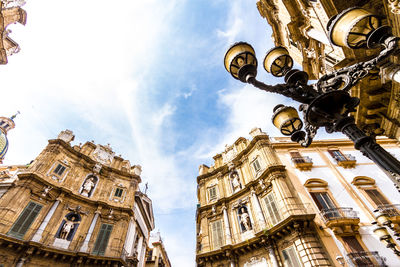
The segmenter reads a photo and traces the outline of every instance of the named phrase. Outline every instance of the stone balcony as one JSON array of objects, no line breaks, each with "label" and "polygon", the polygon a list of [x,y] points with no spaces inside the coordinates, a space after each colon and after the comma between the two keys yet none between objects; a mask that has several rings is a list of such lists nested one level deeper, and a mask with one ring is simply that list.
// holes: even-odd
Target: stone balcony
[{"label": "stone balcony", "polygon": [[334,158],[338,165],[344,168],[354,168],[356,165],[356,158],[350,154],[343,154],[343,155],[339,157],[340,156],[335,156]]},{"label": "stone balcony", "polygon": [[325,224],[328,228],[332,229],[335,234],[340,236],[343,235],[352,235],[358,233],[359,225],[360,220],[356,211],[351,208],[333,208],[329,209],[325,209],[320,212],[320,214]]},{"label": "stone balcony", "polygon": [[366,266],[364,267],[371,266],[378,266],[383,267],[387,266],[385,263],[385,259],[379,255],[380,254],[376,251],[361,251],[357,252],[354,252],[347,254],[347,256],[355,266]]},{"label": "stone balcony", "polygon": [[312,159],[310,157],[306,156],[302,156],[300,157],[292,157],[291,159],[294,164],[295,168],[296,168],[302,171],[307,171],[311,170],[313,163]]}]

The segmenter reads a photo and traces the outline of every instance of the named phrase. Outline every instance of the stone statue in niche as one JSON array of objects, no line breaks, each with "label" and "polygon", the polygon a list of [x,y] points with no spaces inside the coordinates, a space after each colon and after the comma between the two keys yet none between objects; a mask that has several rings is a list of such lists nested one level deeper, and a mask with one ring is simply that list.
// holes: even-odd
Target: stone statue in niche
[{"label": "stone statue in niche", "polygon": [[231,173],[230,178],[231,178],[231,182],[233,190],[234,193],[240,190],[242,187],[240,182],[238,173],[235,171]]},{"label": "stone statue in niche", "polygon": [[244,206],[243,206],[239,208],[239,212],[240,224],[243,232],[248,231],[252,229],[252,226],[249,214],[246,207]]},{"label": "stone statue in niche", "polygon": [[69,234],[73,229],[74,228],[74,224],[77,218],[73,215],[72,215],[64,224],[60,233],[59,236],[60,239],[67,239],[67,238]]},{"label": "stone statue in niche", "polygon": [[81,195],[86,196],[84,197],[89,197],[93,194],[92,193],[97,181],[97,178],[94,176],[89,176],[85,181],[82,186],[81,191]]}]

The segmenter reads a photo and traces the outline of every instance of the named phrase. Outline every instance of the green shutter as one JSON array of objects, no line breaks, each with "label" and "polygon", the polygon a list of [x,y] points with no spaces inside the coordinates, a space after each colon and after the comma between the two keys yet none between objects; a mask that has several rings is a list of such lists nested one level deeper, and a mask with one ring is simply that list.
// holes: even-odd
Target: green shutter
[{"label": "green shutter", "polygon": [[93,250],[93,254],[102,255],[105,253],[109,239],[113,226],[109,224],[102,224],[100,228],[99,234],[98,234],[96,242]]},{"label": "green shutter", "polygon": [[32,202],[30,202],[21,214],[10,230],[8,234],[11,236],[18,238],[22,238],[29,228],[30,226],[36,218],[42,208],[42,205]]},{"label": "green shutter", "polygon": [[277,207],[275,199],[272,192],[268,194],[264,199],[267,209],[269,216],[273,225],[274,225],[281,221],[281,215],[279,210]]}]

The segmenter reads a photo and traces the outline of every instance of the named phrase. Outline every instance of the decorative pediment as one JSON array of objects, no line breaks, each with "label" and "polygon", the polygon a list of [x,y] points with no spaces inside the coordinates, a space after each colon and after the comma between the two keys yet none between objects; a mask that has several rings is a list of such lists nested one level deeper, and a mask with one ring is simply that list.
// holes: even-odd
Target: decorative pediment
[{"label": "decorative pediment", "polygon": [[356,176],[351,183],[356,186],[367,185],[375,185],[375,180],[369,177],[365,176]]},{"label": "decorative pediment", "polygon": [[104,165],[110,165],[115,155],[115,154],[112,150],[112,149],[108,144],[107,146],[97,145],[97,146],[93,153],[93,158],[98,162],[99,162]]},{"label": "decorative pediment", "polygon": [[315,178],[310,178],[312,179],[308,179],[305,183],[304,186],[308,188],[315,188],[328,187],[328,183],[325,181],[321,179]]}]

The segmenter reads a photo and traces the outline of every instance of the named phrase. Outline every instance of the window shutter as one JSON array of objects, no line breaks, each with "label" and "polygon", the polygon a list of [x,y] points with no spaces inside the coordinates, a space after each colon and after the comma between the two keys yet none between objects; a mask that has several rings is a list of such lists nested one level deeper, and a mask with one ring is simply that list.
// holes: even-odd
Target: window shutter
[{"label": "window shutter", "polygon": [[293,246],[283,250],[282,252],[284,260],[284,266],[287,267],[301,267],[298,257],[296,254],[296,252]]},{"label": "window shutter", "polygon": [[374,189],[364,189],[365,191],[371,199],[377,206],[384,205],[388,205],[390,204],[386,199],[378,190]]},{"label": "window shutter", "polygon": [[221,220],[216,221],[212,222],[211,226],[212,230],[212,236],[213,240],[214,248],[218,248],[222,246],[223,244],[223,238],[222,225]]},{"label": "window shutter", "polygon": [[255,161],[253,163],[254,168],[257,173],[261,168],[260,164],[258,160],[259,159],[255,159]]},{"label": "window shutter", "polygon": [[66,168],[66,167],[60,164],[58,164],[54,171],[54,173],[60,176],[62,175]]},{"label": "window shutter", "polygon": [[113,226],[109,224],[102,224],[93,250],[93,254],[102,255],[105,253],[109,239]]},{"label": "window shutter", "polygon": [[268,194],[264,199],[267,209],[269,216],[271,219],[272,224],[274,225],[280,221],[281,221],[281,215],[278,208],[277,207],[275,199],[272,192]]},{"label": "window shutter", "polygon": [[298,152],[290,152],[291,158],[293,162],[297,164],[300,163],[305,163],[305,161],[301,154]]},{"label": "window shutter", "polygon": [[42,205],[32,202],[30,202],[21,214],[9,232],[9,235],[19,238],[22,238],[39,213],[42,207]]},{"label": "window shutter", "polygon": [[336,208],[336,206],[333,202],[329,196],[326,192],[316,193],[312,192],[310,193],[314,201],[320,210],[320,211],[328,209],[332,209]]},{"label": "window shutter", "polygon": [[212,200],[216,198],[217,198],[216,190],[216,186],[212,187],[209,189],[209,199]]}]

